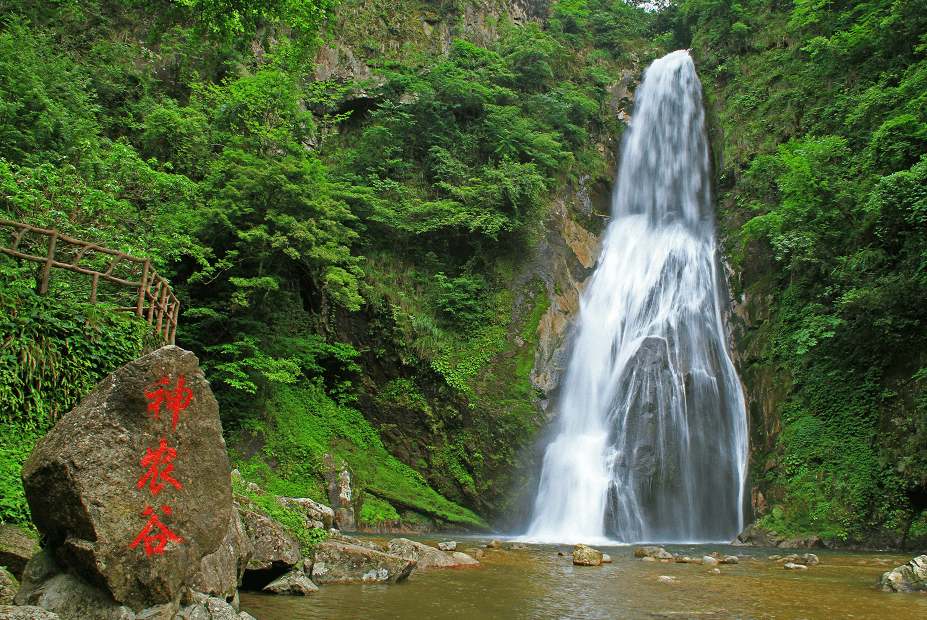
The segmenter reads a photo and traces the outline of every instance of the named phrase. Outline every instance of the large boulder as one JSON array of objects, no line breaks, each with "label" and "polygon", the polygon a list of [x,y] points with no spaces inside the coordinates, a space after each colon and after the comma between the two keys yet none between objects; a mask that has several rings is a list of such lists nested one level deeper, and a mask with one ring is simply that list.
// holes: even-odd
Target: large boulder
[{"label": "large boulder", "polygon": [[104,379],[38,443],[23,467],[23,482],[33,521],[64,568],[136,611],[161,603],[179,600],[181,588],[199,569],[201,558],[215,551],[227,533],[232,502],[230,468],[215,399],[194,355],[171,345],[131,362]]},{"label": "large boulder", "polygon": [[891,592],[927,592],[927,555],[921,555],[913,559],[907,564],[897,567],[890,571],[883,573],[877,585],[882,591]]},{"label": "large boulder", "polygon": [[35,539],[23,530],[13,525],[0,525],[0,567],[4,567],[18,579],[22,578],[23,572],[27,563],[40,549]]},{"label": "large boulder", "polygon": [[253,546],[253,554],[246,566],[247,570],[265,570],[272,569],[277,570],[290,569],[300,562],[302,556],[299,547],[281,523],[262,513],[241,507],[240,512],[245,531]]},{"label": "large boulder", "polygon": [[226,600],[234,597],[241,582],[246,567],[254,552],[254,547],[250,537],[246,534],[239,510],[234,505],[230,513],[229,525],[225,538],[215,552],[201,558],[199,570],[189,581],[190,587],[195,591]]},{"label": "large boulder", "polygon": [[319,585],[353,583],[396,583],[405,580],[416,566],[415,561],[352,544],[339,541],[326,541],[316,545],[312,570],[312,581]]},{"label": "large boulder", "polygon": [[388,546],[390,553],[406,559],[415,561],[419,568],[429,567],[448,568],[455,568],[480,565],[478,561],[464,553],[458,552],[449,553],[428,545],[404,538],[397,538],[389,541]]}]

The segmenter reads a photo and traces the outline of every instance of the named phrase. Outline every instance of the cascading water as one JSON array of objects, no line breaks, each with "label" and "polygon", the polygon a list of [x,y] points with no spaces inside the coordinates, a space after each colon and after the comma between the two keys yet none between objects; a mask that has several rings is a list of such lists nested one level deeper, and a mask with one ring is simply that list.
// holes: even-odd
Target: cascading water
[{"label": "cascading water", "polygon": [[708,542],[732,540],[742,528],[747,449],[747,431],[743,394],[727,349],[721,317],[719,289],[724,290],[716,255],[709,177],[710,171],[700,83],[688,52],[677,51],[652,63],[636,96],[636,114],[625,142],[601,258],[580,306],[581,326],[565,376],[556,438],[545,453],[537,499],[526,539],[553,542]]}]

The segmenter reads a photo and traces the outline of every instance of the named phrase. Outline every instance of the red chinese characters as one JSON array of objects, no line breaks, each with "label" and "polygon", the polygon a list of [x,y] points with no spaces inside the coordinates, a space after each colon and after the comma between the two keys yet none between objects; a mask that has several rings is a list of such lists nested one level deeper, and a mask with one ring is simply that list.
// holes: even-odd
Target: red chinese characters
[{"label": "red chinese characters", "polygon": [[[150,491],[157,496],[166,482],[172,485],[178,490],[182,490],[182,484],[169,475],[175,467],[168,462],[178,455],[176,449],[168,447],[165,439],[160,439],[159,449],[153,452],[149,446],[146,454],[141,460],[142,467],[148,467],[147,472],[142,475],[137,484],[137,488],[141,489],[145,482],[150,479]],[[160,464],[164,464],[164,470],[159,469]]]},{"label": "red chinese characters", "polygon": [[[152,508],[148,506],[142,515],[150,518],[139,534],[129,546],[133,548],[144,541],[144,548],[147,555],[163,553],[168,541],[174,542],[180,544],[183,540],[161,523],[158,516],[154,514]],[[169,515],[173,511],[167,506],[162,505],[161,508],[164,513]],[[152,534],[151,530],[156,527],[159,531],[158,533]]]},{"label": "red chinese characters", "polygon": [[[166,399],[168,410],[172,412],[172,430],[176,430],[177,423],[179,412],[187,408],[192,400],[192,389],[184,387],[184,377],[180,375],[177,386],[174,390],[167,391],[164,387],[160,387],[153,391],[145,390],[145,394],[148,399],[153,401],[148,406],[148,412],[155,412],[155,420],[158,420],[161,405]],[[158,386],[168,386],[169,382],[168,378],[162,376],[161,381],[155,383],[152,387]]]},{"label": "red chinese characters", "polygon": [[[178,456],[178,450],[168,445],[168,439],[160,438],[158,449],[147,448],[146,454],[141,457],[140,462],[143,470],[136,485],[137,489],[142,489],[147,485],[152,495],[158,495],[166,485],[171,485],[178,491],[182,490],[182,483],[171,475],[174,470],[174,464],[170,462]],[[178,379],[176,387],[170,390],[170,378],[162,376],[160,381],[144,390],[145,395],[150,402],[147,410],[154,413],[155,421],[159,421],[159,415],[162,403],[166,403],[167,409],[172,413],[171,430],[176,430],[179,414],[191,404],[193,397],[193,390],[184,386],[184,378],[182,374]],[[161,521],[149,504],[141,515],[148,518],[147,522],[129,546],[133,548],[143,543],[146,555],[163,554],[169,542],[180,544],[184,541]],[[173,511],[168,505],[161,505],[161,511],[166,515],[171,515]]]}]

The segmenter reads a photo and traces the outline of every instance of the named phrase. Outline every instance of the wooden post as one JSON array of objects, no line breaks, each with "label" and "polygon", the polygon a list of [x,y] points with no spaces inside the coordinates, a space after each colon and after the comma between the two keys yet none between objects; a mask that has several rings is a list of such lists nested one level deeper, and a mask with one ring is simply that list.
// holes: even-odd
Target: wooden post
[{"label": "wooden post", "polygon": [[137,316],[142,317],[143,313],[144,300],[146,291],[150,260],[146,259],[144,262],[143,267],[140,287],[136,310]]},{"label": "wooden post", "polygon": [[40,289],[40,296],[45,296],[47,292],[50,272],[54,258],[55,246],[58,235],[57,231],[51,235],[49,243],[49,248]]},{"label": "wooden post", "polygon": [[166,284],[162,289],[160,299],[158,303],[158,314],[156,330],[163,339],[166,339],[166,334],[162,330],[162,322],[166,313],[166,299],[168,290]]}]

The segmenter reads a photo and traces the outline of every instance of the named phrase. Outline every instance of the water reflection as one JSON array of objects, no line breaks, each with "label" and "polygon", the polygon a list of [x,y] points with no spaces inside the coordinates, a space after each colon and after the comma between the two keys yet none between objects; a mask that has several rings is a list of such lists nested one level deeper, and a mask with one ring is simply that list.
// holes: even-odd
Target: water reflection
[{"label": "water reflection", "polygon": [[[614,563],[597,567],[573,567],[568,546],[536,546],[531,550],[487,550],[481,568],[416,570],[406,582],[394,585],[324,586],[317,595],[307,598],[242,594],[242,608],[260,620],[285,620],[365,618],[373,620],[404,618],[422,619],[525,620],[532,619],[593,620],[673,618],[724,619],[796,619],[819,620],[839,618],[880,619],[902,617],[927,618],[927,596],[882,593],[872,588],[882,572],[910,560],[913,555],[818,551],[822,563],[803,572],[784,571],[782,563],[770,562],[767,557],[782,550],[728,547],[721,545],[671,545],[664,548],[674,553],[700,556],[714,551],[741,556],[739,565],[721,565],[721,575],[710,574],[710,568],[694,564],[652,563],[633,558],[633,547],[600,548],[611,555]],[[660,574],[678,577],[674,584],[655,581]],[[484,539],[462,544],[483,545]],[[567,555],[557,556],[558,549]]]}]

